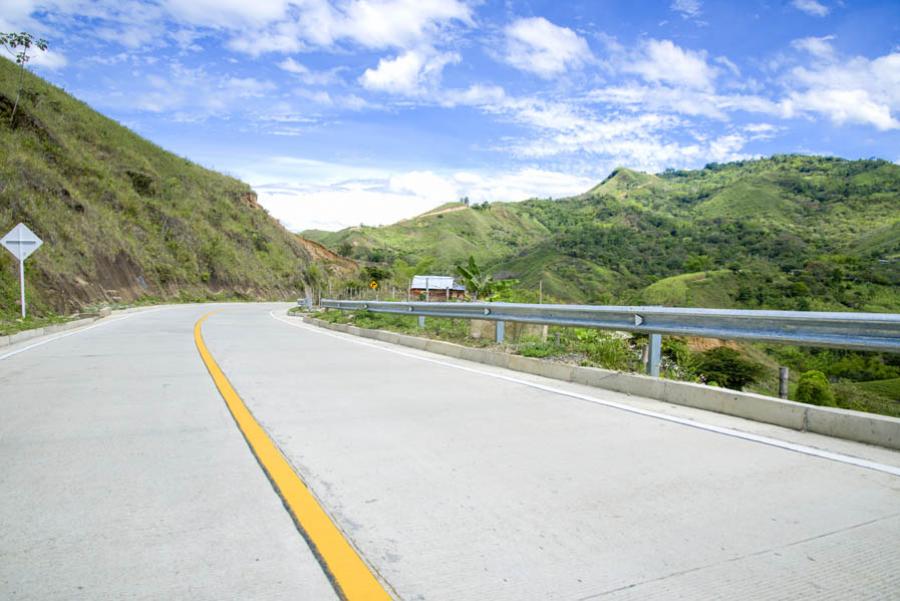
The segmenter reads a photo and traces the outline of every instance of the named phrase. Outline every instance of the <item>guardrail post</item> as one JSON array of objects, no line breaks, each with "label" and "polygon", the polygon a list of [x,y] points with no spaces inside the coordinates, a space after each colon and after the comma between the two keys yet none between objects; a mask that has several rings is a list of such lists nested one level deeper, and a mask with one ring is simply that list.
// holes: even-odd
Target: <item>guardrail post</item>
[{"label": "guardrail post", "polygon": [[662,338],[661,334],[650,333],[649,338],[649,349],[647,367],[647,374],[653,377],[659,377],[660,372],[661,350],[661,344]]},{"label": "guardrail post", "polygon": [[783,399],[788,399],[789,381],[789,367],[779,367],[779,397]]},{"label": "guardrail post", "polygon": [[495,340],[497,343],[501,343],[504,341],[505,331],[505,321],[497,321],[496,323],[495,336]]},{"label": "guardrail post", "polygon": [[418,327],[420,328],[424,328],[425,326],[425,316],[418,316]]}]

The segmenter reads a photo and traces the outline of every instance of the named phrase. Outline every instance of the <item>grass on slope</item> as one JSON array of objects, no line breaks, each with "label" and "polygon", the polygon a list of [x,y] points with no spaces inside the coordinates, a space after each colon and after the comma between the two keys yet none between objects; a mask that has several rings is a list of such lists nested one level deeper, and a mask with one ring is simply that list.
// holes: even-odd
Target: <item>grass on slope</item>
[{"label": "grass on slope", "polygon": [[[13,123],[9,122],[17,75],[15,64],[0,59],[0,146],[4,150],[0,166],[0,230],[6,231],[18,222],[24,222],[46,242],[28,261],[29,305],[39,313],[73,311],[88,303],[156,297],[162,299],[205,298],[218,293],[238,297],[283,296],[299,288],[299,270],[309,259],[300,245],[255,202],[255,195],[245,183],[204,168],[167,152],[93,110],[56,87],[31,74],[25,75],[23,97]],[[14,260],[4,252],[0,264],[0,311],[9,317],[16,313],[18,285]]]},{"label": "grass on slope", "polygon": [[303,236],[324,244],[333,250],[349,250],[353,258],[377,262],[391,262],[398,257],[413,264],[427,257],[435,258],[435,269],[447,271],[473,254],[480,263],[491,262],[515,252],[547,236],[549,232],[543,225],[519,211],[517,205],[497,203],[485,208],[445,205],[415,218],[403,221],[389,227],[356,227],[332,233],[312,231],[304,232]]},{"label": "grass on slope", "polygon": [[770,220],[784,221],[791,218],[797,212],[797,206],[774,185],[768,182],[754,182],[742,181],[726,188],[696,206],[695,211],[699,216],[709,219],[723,218],[734,219],[764,218]]},{"label": "grass on slope", "polygon": [[879,380],[857,383],[858,386],[868,391],[878,394],[894,401],[900,401],[900,378],[893,378],[891,379]]},{"label": "grass on slope", "polygon": [[684,274],[663,279],[645,288],[642,293],[642,301],[648,304],[678,307],[693,306],[712,308],[728,308],[734,305],[733,299],[737,292],[738,285],[736,276],[728,270],[716,270],[718,271],[701,272]]}]

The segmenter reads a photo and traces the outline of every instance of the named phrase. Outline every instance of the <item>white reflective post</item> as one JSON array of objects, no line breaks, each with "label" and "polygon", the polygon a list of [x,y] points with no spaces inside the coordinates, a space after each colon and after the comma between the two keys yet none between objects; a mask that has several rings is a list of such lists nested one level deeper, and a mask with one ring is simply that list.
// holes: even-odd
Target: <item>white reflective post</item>
[{"label": "white reflective post", "polygon": [[22,318],[26,318],[26,309],[25,286],[25,279],[24,275],[25,271],[25,265],[24,260],[20,260],[19,265],[20,287],[20,294],[21,314]]}]

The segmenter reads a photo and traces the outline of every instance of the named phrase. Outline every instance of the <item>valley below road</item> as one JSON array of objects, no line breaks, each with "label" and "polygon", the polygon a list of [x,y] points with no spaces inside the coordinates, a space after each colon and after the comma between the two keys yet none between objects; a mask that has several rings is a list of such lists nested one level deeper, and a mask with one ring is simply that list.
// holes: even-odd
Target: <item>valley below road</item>
[{"label": "valley below road", "polygon": [[[0,354],[0,596],[5,599],[339,599],[340,566],[329,565],[326,544],[291,515],[232,416],[199,352],[194,327],[203,316],[202,341],[245,406],[389,597],[408,600],[769,599],[892,599],[900,590],[900,453],[472,363],[318,329],[286,315],[286,303],[232,303],[158,307],[115,315],[83,329],[7,347]],[[559,394],[551,387],[660,413],[652,417]],[[798,451],[728,435],[729,430],[751,432],[797,445]],[[866,469],[851,462],[861,457],[885,469]]]}]

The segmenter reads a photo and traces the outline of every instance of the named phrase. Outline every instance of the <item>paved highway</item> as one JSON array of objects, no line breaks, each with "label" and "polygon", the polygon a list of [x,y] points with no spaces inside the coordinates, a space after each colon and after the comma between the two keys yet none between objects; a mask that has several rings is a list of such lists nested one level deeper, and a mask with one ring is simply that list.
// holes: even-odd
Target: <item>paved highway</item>
[{"label": "paved highway", "polygon": [[[895,599],[900,597],[900,495],[900,453],[521,374],[320,330],[284,316],[285,304],[172,306],[118,315],[62,337],[32,341],[0,351],[0,599],[336,599],[343,567],[328,562],[329,546],[314,529],[298,532],[289,493],[254,444],[254,436],[269,437],[356,554],[388,595],[405,600],[642,599]],[[202,343],[263,433],[251,434],[231,414],[198,350],[194,332],[198,319],[215,310],[202,326]],[[737,430],[795,444],[795,451],[730,435]],[[885,467],[882,471],[853,465],[854,456]],[[641,414],[601,404],[608,401],[649,413]],[[837,461],[818,456],[821,449],[837,454]],[[666,418],[694,420],[695,428]]]}]

